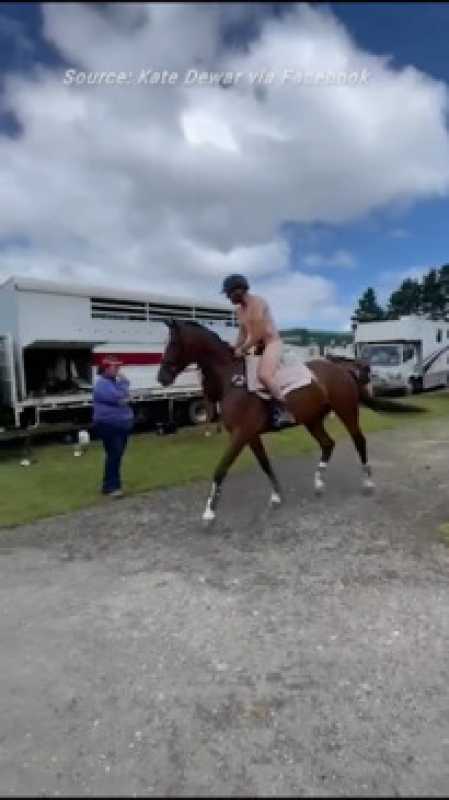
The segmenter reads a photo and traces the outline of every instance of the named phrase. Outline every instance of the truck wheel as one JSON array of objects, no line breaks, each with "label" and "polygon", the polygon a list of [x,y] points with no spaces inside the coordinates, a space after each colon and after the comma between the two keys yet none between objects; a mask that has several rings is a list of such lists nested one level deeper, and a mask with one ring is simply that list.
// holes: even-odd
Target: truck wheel
[{"label": "truck wheel", "polygon": [[188,412],[188,416],[191,423],[195,425],[205,424],[207,421],[207,408],[206,403],[202,400],[193,400],[189,403]]},{"label": "truck wheel", "polygon": [[423,391],[423,383],[421,378],[413,378],[410,380],[410,384],[411,394],[415,394],[419,393]]},{"label": "truck wheel", "polygon": [[136,425],[147,425],[151,418],[150,410],[146,408],[134,408],[134,421]]}]

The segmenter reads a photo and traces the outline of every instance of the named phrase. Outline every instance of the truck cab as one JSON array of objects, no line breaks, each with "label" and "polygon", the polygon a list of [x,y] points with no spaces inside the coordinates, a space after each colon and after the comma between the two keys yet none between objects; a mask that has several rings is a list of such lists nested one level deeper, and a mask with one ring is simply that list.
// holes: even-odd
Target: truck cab
[{"label": "truck cab", "polygon": [[357,356],[368,362],[371,369],[371,380],[374,391],[378,393],[382,391],[403,391],[407,393],[420,391],[422,387],[421,369],[422,363],[422,350],[420,342],[414,341],[376,341],[357,344]]}]

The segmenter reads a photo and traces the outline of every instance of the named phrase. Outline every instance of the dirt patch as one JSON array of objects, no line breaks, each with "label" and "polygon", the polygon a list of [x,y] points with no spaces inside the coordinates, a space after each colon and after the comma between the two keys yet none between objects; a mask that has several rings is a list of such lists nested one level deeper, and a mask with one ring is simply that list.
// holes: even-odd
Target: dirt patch
[{"label": "dirt patch", "polygon": [[403,429],[370,438],[377,493],[368,499],[360,493],[361,475],[350,442],[339,443],[328,477],[328,494],[318,501],[311,490],[315,459],[284,460],[277,465],[287,501],[277,513],[268,509],[269,490],[263,475],[256,472],[231,477],[226,485],[217,526],[206,534],[199,521],[208,486],[204,485],[155,493],[0,533],[0,634],[2,642],[0,681],[0,791],[3,795],[160,796],[444,796],[449,790],[449,715],[447,708],[449,633],[449,550],[441,540],[437,527],[448,520],[446,478],[449,473],[449,452],[445,421],[426,426],[425,434]]}]

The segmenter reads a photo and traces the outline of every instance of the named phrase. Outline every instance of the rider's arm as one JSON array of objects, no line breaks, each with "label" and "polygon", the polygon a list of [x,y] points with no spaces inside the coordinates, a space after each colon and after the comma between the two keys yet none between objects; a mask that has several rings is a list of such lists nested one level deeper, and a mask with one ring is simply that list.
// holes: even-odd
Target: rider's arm
[{"label": "rider's arm", "polygon": [[247,336],[246,327],[241,317],[241,310],[239,307],[236,311],[236,317],[238,321],[239,325],[239,330],[238,334],[237,339],[234,346],[234,350],[240,350]]},{"label": "rider's arm", "polygon": [[238,336],[234,346],[235,348],[236,349],[241,348],[247,337],[246,330],[245,326],[240,321],[240,326]]}]

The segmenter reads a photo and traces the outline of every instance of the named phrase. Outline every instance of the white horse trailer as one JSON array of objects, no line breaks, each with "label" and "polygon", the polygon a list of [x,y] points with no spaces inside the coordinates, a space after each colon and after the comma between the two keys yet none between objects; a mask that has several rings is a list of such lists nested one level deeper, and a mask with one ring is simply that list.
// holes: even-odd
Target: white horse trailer
[{"label": "white horse trailer", "polygon": [[118,354],[124,363],[123,369],[129,378],[133,405],[139,419],[151,419],[156,408],[160,414],[161,405],[172,411],[174,403],[185,403],[192,421],[199,421],[202,390],[199,373],[194,367],[178,377],[173,386],[163,389],[157,382],[157,372],[168,337],[168,330],[163,320],[172,319],[198,321],[228,341],[235,339],[236,320],[232,307],[218,303],[133,291],[52,282],[16,277],[12,277],[0,286],[0,405],[11,412],[14,427],[38,426],[42,422],[79,420],[82,411],[89,416],[92,403],[92,390],[100,357],[106,353]]},{"label": "white horse trailer", "polygon": [[399,390],[409,393],[448,385],[449,374],[449,322],[441,320],[433,320],[416,316],[404,316],[397,320],[391,320],[361,323],[357,325],[355,332],[356,355],[368,361],[370,365],[373,390],[378,393]]},{"label": "white horse trailer", "polygon": [[324,347],[324,356],[327,357],[328,355],[341,357],[351,359],[355,358],[355,347],[353,343],[349,343],[342,345],[328,345]]},{"label": "white horse trailer", "polygon": [[285,354],[297,357],[301,361],[306,362],[306,361],[320,357],[320,350],[319,346],[315,344],[307,345],[298,345],[292,342],[287,338],[284,338],[284,342],[283,349]]}]

